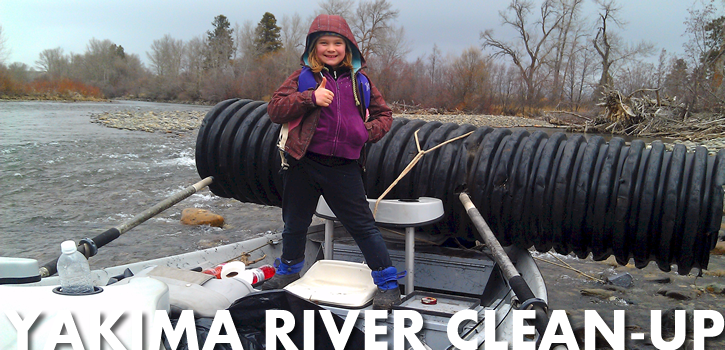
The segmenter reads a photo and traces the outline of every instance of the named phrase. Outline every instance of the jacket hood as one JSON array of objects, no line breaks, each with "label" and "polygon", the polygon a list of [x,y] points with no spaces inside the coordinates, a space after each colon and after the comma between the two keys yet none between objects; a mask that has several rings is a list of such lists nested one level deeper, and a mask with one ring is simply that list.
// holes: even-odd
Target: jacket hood
[{"label": "jacket hood", "polygon": [[365,60],[361,54],[353,34],[349,26],[343,17],[334,15],[321,14],[314,19],[311,25],[307,35],[304,51],[302,55],[301,60],[304,65],[309,65],[308,56],[313,43],[318,36],[324,33],[332,32],[340,35],[344,37],[350,47],[353,57],[352,61],[354,73],[365,66]]}]

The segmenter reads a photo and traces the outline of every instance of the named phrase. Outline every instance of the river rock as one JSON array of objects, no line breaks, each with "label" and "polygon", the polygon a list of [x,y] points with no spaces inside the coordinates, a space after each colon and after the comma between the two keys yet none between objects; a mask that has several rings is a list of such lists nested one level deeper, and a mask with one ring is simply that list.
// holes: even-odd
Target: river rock
[{"label": "river rock", "polygon": [[671,283],[672,280],[671,277],[665,274],[646,274],[643,279],[647,282],[653,283],[666,284]]},{"label": "river rock", "polygon": [[725,255],[725,241],[720,241],[718,242],[717,242],[716,246],[711,252],[712,255]]},{"label": "river rock", "polygon": [[221,215],[215,214],[209,211],[204,209],[194,208],[187,208],[182,211],[181,219],[180,220],[182,224],[194,226],[207,225],[217,227],[223,227],[224,223],[224,219]]},{"label": "river rock", "polygon": [[711,293],[718,294],[725,294],[725,285],[718,283],[713,283],[715,282],[707,284],[704,288],[705,290]]},{"label": "river rock", "polygon": [[597,298],[604,299],[609,299],[616,296],[617,292],[615,291],[596,288],[587,288],[585,289],[581,289],[580,291],[581,295],[586,296],[599,297]]},{"label": "river rock", "polygon": [[669,288],[662,288],[656,292],[666,297],[682,301],[689,300],[693,299],[700,295],[700,292],[696,290],[689,290]]},{"label": "river rock", "polygon": [[633,286],[633,276],[627,272],[623,272],[625,273],[614,274],[606,277],[606,281],[616,286],[625,288],[629,288]]}]

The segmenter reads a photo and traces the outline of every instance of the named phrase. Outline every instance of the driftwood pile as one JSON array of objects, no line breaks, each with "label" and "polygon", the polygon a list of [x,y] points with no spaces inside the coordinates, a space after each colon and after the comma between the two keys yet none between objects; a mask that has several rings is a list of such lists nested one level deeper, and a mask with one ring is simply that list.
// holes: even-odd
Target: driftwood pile
[{"label": "driftwood pile", "polygon": [[610,90],[603,92],[603,97],[598,105],[604,108],[603,115],[580,126],[572,127],[576,131],[622,134],[640,137],[660,138],[665,137],[693,141],[703,141],[723,137],[725,133],[725,117],[721,114],[691,114],[684,103],[679,103],[673,98],[667,98],[661,97],[657,89],[640,89],[626,96],[615,90]]}]

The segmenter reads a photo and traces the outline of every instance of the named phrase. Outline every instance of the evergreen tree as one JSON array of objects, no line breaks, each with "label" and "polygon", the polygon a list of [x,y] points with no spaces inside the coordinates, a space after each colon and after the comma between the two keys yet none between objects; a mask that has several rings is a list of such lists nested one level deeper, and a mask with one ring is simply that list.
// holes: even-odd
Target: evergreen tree
[{"label": "evergreen tree", "polygon": [[277,26],[277,22],[275,16],[268,12],[266,12],[257,26],[255,30],[255,47],[257,52],[261,55],[280,50],[283,46],[280,33],[281,28]]},{"label": "evergreen tree", "polygon": [[234,43],[232,35],[233,31],[227,18],[223,15],[218,15],[211,24],[215,27],[213,31],[207,31],[207,43],[206,68],[219,68],[228,63],[232,56],[234,49]]}]

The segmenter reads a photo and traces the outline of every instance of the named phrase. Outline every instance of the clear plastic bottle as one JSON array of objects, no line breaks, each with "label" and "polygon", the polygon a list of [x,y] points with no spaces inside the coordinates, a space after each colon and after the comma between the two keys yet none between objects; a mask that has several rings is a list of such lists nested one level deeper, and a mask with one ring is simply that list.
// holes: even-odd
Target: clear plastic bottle
[{"label": "clear plastic bottle", "polygon": [[64,294],[85,294],[94,292],[94,286],[90,271],[89,263],[83,254],[78,251],[74,241],[71,240],[62,242],[61,247],[62,253],[57,262],[57,269],[61,285],[61,291]]}]

